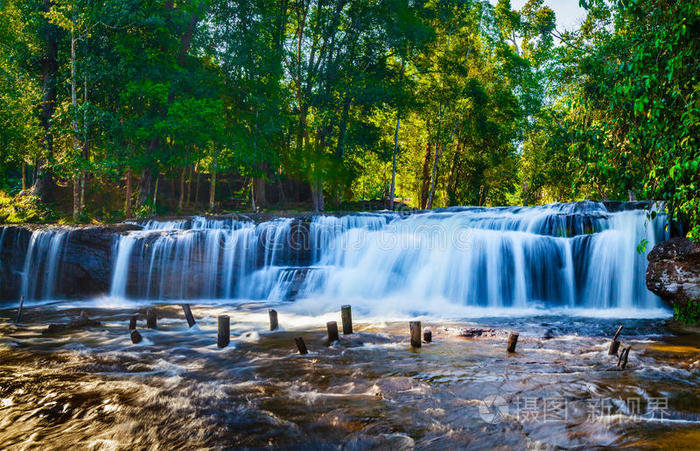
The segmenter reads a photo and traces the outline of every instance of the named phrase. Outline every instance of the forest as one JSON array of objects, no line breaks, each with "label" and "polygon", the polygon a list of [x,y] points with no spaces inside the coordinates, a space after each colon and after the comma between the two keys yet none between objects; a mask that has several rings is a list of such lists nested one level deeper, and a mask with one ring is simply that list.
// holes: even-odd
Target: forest
[{"label": "forest", "polygon": [[663,200],[670,215],[682,221],[689,237],[700,238],[700,143],[700,0],[579,0],[586,13],[578,29],[558,29],[555,14],[542,0],[530,0],[518,11],[508,1],[448,0],[188,0],[179,1],[2,0],[0,12],[0,222],[105,222],[156,215],[267,209],[348,210],[372,199],[391,209],[402,207],[425,209],[459,205],[533,205],[572,200]]}]

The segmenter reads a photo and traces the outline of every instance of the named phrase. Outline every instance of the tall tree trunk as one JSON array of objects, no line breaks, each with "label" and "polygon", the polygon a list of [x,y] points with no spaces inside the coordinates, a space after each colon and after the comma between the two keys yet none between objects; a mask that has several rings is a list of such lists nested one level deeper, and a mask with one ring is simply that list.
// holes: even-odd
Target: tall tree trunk
[{"label": "tall tree trunk", "polygon": [[157,204],[157,199],[159,182],[160,178],[160,171],[158,171],[155,176],[155,183],[152,200],[153,210],[155,212]]},{"label": "tall tree trunk", "polygon": [[267,206],[266,189],[266,182],[265,178],[261,177],[257,177],[253,179],[254,189],[254,194],[257,206],[261,208]]},{"label": "tall tree trunk", "polygon": [[199,197],[200,185],[200,181],[201,175],[199,171],[198,170],[198,163],[200,162],[197,162],[194,167],[194,172],[196,176],[195,188],[194,197],[194,203],[195,207],[197,206]]},{"label": "tall tree trunk", "polygon": [[149,169],[143,169],[142,172],[139,183],[139,187],[138,206],[146,205],[149,199],[151,190],[152,182],[152,175]]},{"label": "tall tree trunk", "polygon": [[395,135],[395,142],[393,155],[392,162],[392,177],[390,193],[389,202],[389,210],[394,210],[395,185],[396,173],[396,162],[398,146],[398,142],[400,125],[400,104],[397,113],[397,117]]},{"label": "tall tree trunk", "polygon": [[217,168],[217,155],[215,155],[212,168],[210,188],[209,210],[214,212],[215,206],[216,182]]},{"label": "tall tree trunk", "polygon": [[431,156],[432,144],[428,141],[426,148],[423,165],[422,172],[422,181],[421,196],[420,209],[426,209],[428,197],[430,178],[430,168]]},{"label": "tall tree trunk", "polygon": [[[88,89],[87,74],[84,79],[84,105],[85,107],[83,113],[83,128],[84,134],[82,155],[83,163],[86,164],[89,162],[90,154],[90,144],[88,138],[87,104],[88,98]],[[80,197],[81,207],[80,205],[81,212],[85,210],[86,201],[85,194],[87,183],[87,172],[84,168],[81,172],[81,192]]]},{"label": "tall tree trunk", "polygon": [[437,168],[438,170],[438,164],[441,153],[437,144],[436,145],[436,151],[435,156],[433,162],[431,181],[429,193],[426,208],[428,209],[432,209],[437,177],[438,175]]},{"label": "tall tree trunk", "polygon": [[[76,60],[76,39],[74,27],[75,21],[75,12],[70,34],[71,40],[71,52],[70,56],[71,72],[71,104],[72,108],[71,113],[72,119],[73,145],[75,157],[79,161],[81,154],[80,144],[78,139],[77,102]],[[75,170],[73,177],[73,221],[77,222],[81,213],[80,204],[81,206],[80,191],[81,170]]]},{"label": "tall tree trunk", "polygon": [[187,170],[188,177],[187,178],[187,189],[186,200],[186,204],[189,208],[191,201],[192,182],[193,176],[193,165],[188,165]]},{"label": "tall tree trunk", "polygon": [[[397,107],[397,115],[395,135],[395,139],[393,156],[392,161],[392,179],[390,192],[389,207],[390,210],[394,210],[395,185],[396,171],[396,162],[398,146],[398,141],[400,125],[401,109],[401,102],[399,99]],[[405,64],[404,65],[404,60],[402,57],[399,79],[399,86],[402,82]]]},{"label": "tall tree trunk", "polygon": [[185,179],[187,168],[185,165],[182,169],[180,177],[179,195],[178,210],[182,212],[184,202],[185,194]]},{"label": "tall tree trunk", "polygon": [[[47,166],[48,161],[53,158],[53,141],[51,131],[51,120],[54,114],[57,95],[58,49],[58,27],[47,21],[43,26],[44,52],[41,62],[42,78],[42,96],[40,122],[44,132],[42,140],[43,154],[36,162],[32,191],[46,201],[51,199],[51,194],[55,191],[54,180],[50,171]],[[44,0],[42,10],[48,13],[53,9],[53,0]]]},{"label": "tall tree trunk", "polygon": [[128,169],[126,175],[126,188],[124,209],[125,217],[128,218],[132,218],[132,192],[133,174],[131,169]]},{"label": "tall tree trunk", "polygon": [[315,180],[311,184],[312,198],[315,212],[323,212],[325,207],[324,204],[323,185],[321,180]]},{"label": "tall tree trunk", "polygon": [[24,160],[22,163],[22,191],[26,190],[27,188],[27,170],[26,163]]},{"label": "tall tree trunk", "polygon": [[251,178],[250,189],[251,209],[253,212],[257,211],[257,207],[255,197],[256,199],[255,181],[255,177]]}]

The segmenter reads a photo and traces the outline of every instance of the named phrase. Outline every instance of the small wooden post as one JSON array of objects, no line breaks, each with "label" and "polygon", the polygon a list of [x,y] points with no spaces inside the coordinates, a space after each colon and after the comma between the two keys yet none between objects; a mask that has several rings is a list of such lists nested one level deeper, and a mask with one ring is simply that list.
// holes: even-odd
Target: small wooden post
[{"label": "small wooden post", "polygon": [[17,316],[15,324],[19,324],[22,318],[23,308],[24,296],[21,296],[19,302]]},{"label": "small wooden post", "polygon": [[135,330],[137,325],[137,315],[132,315],[130,318],[129,326],[129,330]]},{"label": "small wooden post", "polygon": [[618,351],[620,344],[618,338],[623,328],[623,324],[620,324],[616,332],[613,337],[609,348],[608,355],[616,355]]},{"label": "small wooden post", "polygon": [[274,331],[274,330],[278,329],[278,314],[276,310],[272,309],[269,310],[270,331]]},{"label": "small wooden post", "polygon": [[410,341],[413,348],[421,348],[421,321],[409,321],[410,333]]},{"label": "small wooden post", "polygon": [[610,343],[608,354],[609,355],[616,355],[618,351],[620,345],[620,341],[619,340],[615,340]]},{"label": "small wooden post", "polygon": [[353,332],[352,322],[351,305],[342,305],[341,308],[341,315],[343,330],[343,334],[352,334]]},{"label": "small wooden post", "polygon": [[619,356],[617,365],[620,370],[624,370],[626,367],[631,346],[628,346],[622,350]]},{"label": "small wooden post", "polygon": [[294,339],[300,354],[303,355],[308,354],[308,351],[306,346],[302,337],[297,337]]},{"label": "small wooden post", "polygon": [[623,325],[621,324],[620,323],[619,327],[614,335],[614,336],[612,340],[613,342],[617,340],[620,334],[622,329],[623,329]]},{"label": "small wooden post", "polygon": [[339,341],[339,335],[337,323],[336,321],[329,321],[331,322],[327,322],[327,326],[328,340],[329,345],[335,341]]},{"label": "small wooden post", "polygon": [[508,341],[507,351],[510,353],[514,353],[515,351],[519,334],[515,332],[511,332],[509,336]]},{"label": "small wooden post", "polygon": [[131,340],[133,344],[136,344],[142,341],[142,337],[140,333],[136,330],[133,330],[131,333]]},{"label": "small wooden post", "polygon": [[189,304],[182,304],[182,308],[183,308],[186,319],[187,319],[188,325],[190,328],[194,326],[196,322],[193,315]]},{"label": "small wooden post", "polygon": [[425,343],[431,343],[432,339],[432,334],[431,330],[425,330],[423,334],[423,339]]},{"label": "small wooden post", "polygon": [[146,312],[146,316],[147,328],[154,329],[158,328],[157,327],[157,317],[156,313],[154,309],[149,308]]},{"label": "small wooden post", "polygon": [[226,347],[230,342],[230,317],[227,315],[219,315],[218,318],[218,325],[217,346],[221,348]]}]

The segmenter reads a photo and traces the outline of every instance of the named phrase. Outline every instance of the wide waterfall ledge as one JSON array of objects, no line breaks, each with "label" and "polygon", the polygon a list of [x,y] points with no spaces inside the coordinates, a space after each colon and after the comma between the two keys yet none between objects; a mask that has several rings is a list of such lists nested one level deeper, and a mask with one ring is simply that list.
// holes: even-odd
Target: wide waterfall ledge
[{"label": "wide waterfall ledge", "polygon": [[406,214],[385,212],[287,217],[258,222],[244,217],[198,217],[167,221],[132,222],[121,226],[77,228],[53,227],[22,231],[17,227],[4,227],[0,233],[2,297],[9,300],[24,296],[28,302],[96,298],[94,302],[135,302],[141,300],[199,300],[203,302],[294,302],[293,309],[303,313],[330,311],[346,301],[367,315],[378,314],[465,317],[501,311],[522,314],[535,314],[543,309],[607,316],[635,310],[637,316],[653,316],[665,313],[661,301],[645,287],[646,255],[658,241],[666,239],[665,216],[657,205],[646,203],[603,203],[586,201],[533,207],[461,207]]}]

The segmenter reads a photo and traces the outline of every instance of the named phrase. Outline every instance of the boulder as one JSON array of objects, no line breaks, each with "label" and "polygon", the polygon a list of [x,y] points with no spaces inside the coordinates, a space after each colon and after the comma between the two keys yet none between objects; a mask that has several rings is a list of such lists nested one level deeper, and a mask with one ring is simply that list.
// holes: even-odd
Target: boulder
[{"label": "boulder", "polygon": [[656,245],[647,257],[649,262],[646,274],[646,282],[648,289],[657,295],[671,306],[684,307],[690,299],[700,299],[700,244],[685,238],[673,238]]}]

